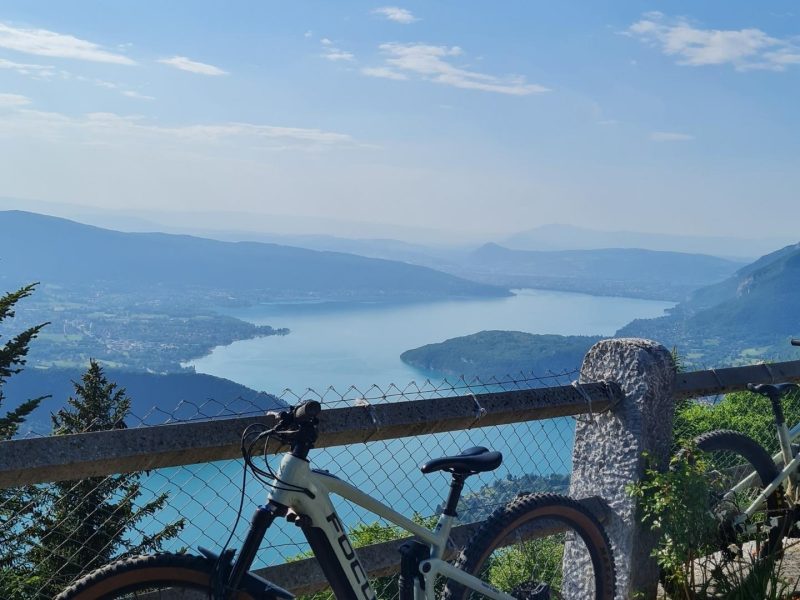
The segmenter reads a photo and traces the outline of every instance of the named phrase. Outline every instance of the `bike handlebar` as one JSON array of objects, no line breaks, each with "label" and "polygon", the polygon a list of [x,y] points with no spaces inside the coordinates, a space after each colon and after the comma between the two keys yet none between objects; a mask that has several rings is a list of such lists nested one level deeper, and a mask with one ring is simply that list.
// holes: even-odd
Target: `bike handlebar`
[{"label": "bike handlebar", "polygon": [[300,423],[308,422],[317,417],[321,411],[321,403],[317,401],[311,400],[302,403],[292,408],[295,422]]}]

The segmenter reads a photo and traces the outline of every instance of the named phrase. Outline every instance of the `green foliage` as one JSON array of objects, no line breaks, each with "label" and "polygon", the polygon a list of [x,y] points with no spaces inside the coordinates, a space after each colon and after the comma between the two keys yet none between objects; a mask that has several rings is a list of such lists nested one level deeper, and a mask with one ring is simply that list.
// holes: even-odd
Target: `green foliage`
[{"label": "green foliage", "polygon": [[[776,452],[778,448],[772,409],[768,399],[760,395],[747,392],[738,392],[727,395],[717,403],[688,402],[677,406],[673,428],[677,444],[688,441],[705,432],[720,429],[732,429],[753,438],[770,452]],[[782,402],[787,423],[791,426],[800,422],[800,392],[793,392],[784,398]]]},{"label": "green foliage", "polygon": [[[3,387],[9,377],[20,372],[25,364],[30,343],[48,323],[44,323],[26,329],[8,340],[0,350],[0,406],[5,398]],[[39,404],[46,396],[26,400],[15,409],[0,417],[0,440],[7,440],[14,436],[25,419]],[[31,295],[37,284],[32,284],[23,287],[13,292],[7,293],[0,297],[0,326],[4,320],[15,317],[15,305],[21,300]]]},{"label": "green foliage", "polygon": [[728,489],[729,477],[714,477],[719,474],[708,456],[690,445],[672,458],[667,472],[647,468],[643,481],[628,486],[628,492],[638,500],[640,519],[660,535],[653,553],[662,571],[662,583],[673,600],[751,600],[755,598],[766,600],[793,598],[799,582],[785,576],[783,572],[783,555],[762,557],[755,546],[747,550],[748,539],[726,540],[727,551],[720,552],[719,519],[710,508],[711,498],[718,498]]},{"label": "green foliage", "polygon": [[[0,490],[0,529],[3,533],[0,542],[0,597],[9,600],[21,599],[29,596],[25,590],[27,581],[26,577],[16,572],[15,565],[25,539],[24,534],[8,526],[17,514],[24,510],[28,501],[28,496],[23,490]],[[26,329],[10,338],[0,349],[0,406],[5,399],[4,387],[8,379],[21,371],[25,364],[29,345],[47,323],[43,323]],[[18,431],[20,426],[47,395],[27,400],[14,409],[0,416],[0,440],[10,440]],[[15,304],[34,293],[35,283],[3,295],[0,299],[0,325],[6,320],[15,317]]]},{"label": "green foliage", "polygon": [[670,353],[676,373],[680,373],[686,370],[683,357],[680,353],[677,346],[673,346],[673,347]]},{"label": "green foliage", "polygon": [[[169,524],[154,533],[146,533],[137,526],[159,511],[166,503],[168,494],[161,494],[141,504],[136,504],[142,493],[139,473],[128,473],[104,477],[93,477],[79,480],[59,482],[27,491],[31,525],[24,533],[26,540],[23,565],[17,565],[17,572],[27,587],[35,586],[43,596],[52,597],[77,578],[116,558],[160,550],[164,542],[175,537],[183,527],[184,520]],[[81,381],[74,383],[75,395],[68,400],[68,406],[52,416],[54,436],[122,428],[130,407],[130,400],[123,389],[108,381],[98,363],[93,360]]]},{"label": "green foliage", "polygon": [[679,593],[680,598],[693,599],[696,587],[694,561],[715,551],[714,541],[717,528],[716,521],[708,510],[709,482],[706,478],[707,466],[703,459],[692,449],[679,454],[672,458],[668,470],[664,471],[648,468],[643,479],[639,482],[628,486],[627,492],[638,499],[641,520],[660,534],[659,541],[653,553],[665,576],[669,588]]},{"label": "green foliage", "polygon": [[553,589],[561,589],[562,563],[564,548],[564,534],[530,540],[517,545],[504,548],[493,555],[490,559],[488,567],[488,580],[492,585],[501,590],[509,592],[521,585],[531,581],[547,582]]},{"label": "green foliage", "polygon": [[536,373],[557,372],[572,368],[580,364],[589,348],[602,338],[594,336],[537,335],[514,331],[484,331],[447,340],[441,343],[430,344],[404,352],[400,359],[416,368],[445,374],[487,377],[519,373]]}]

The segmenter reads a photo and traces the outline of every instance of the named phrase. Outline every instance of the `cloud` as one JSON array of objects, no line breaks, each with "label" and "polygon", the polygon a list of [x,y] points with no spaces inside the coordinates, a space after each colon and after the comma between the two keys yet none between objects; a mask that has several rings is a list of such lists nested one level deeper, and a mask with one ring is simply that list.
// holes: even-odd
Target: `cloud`
[{"label": "cloud", "polygon": [[219,76],[229,74],[221,68],[208,64],[191,60],[183,56],[172,56],[174,57],[158,59],[157,62],[171,66],[180,70],[210,76]]},{"label": "cloud", "polygon": [[741,71],[760,69],[783,71],[788,66],[800,63],[800,47],[788,40],[773,37],[756,28],[748,28],[737,30],[702,29],[695,27],[683,18],[669,19],[659,12],[651,12],[644,15],[642,19],[632,24],[625,33],[646,43],[659,48],[665,55],[676,57],[678,65],[692,66],[723,65],[728,64]]},{"label": "cloud", "polygon": [[409,78],[402,73],[390,69],[385,67],[366,67],[361,69],[361,73],[368,76],[396,80],[405,80]]},{"label": "cloud", "polygon": [[323,38],[319,41],[323,47],[323,52],[321,56],[331,61],[355,61],[355,56],[352,52],[346,51],[334,46],[332,41],[327,38]]},{"label": "cloud", "polygon": [[541,85],[528,83],[523,76],[510,76],[500,77],[478,72],[455,66],[451,61],[455,57],[461,56],[464,52],[458,47],[437,46],[418,43],[413,44],[388,43],[380,45],[380,50],[385,56],[385,65],[361,70],[364,75],[394,79],[405,79],[411,74],[416,75],[425,80],[464,89],[471,89],[503,94],[520,96],[543,93],[551,90]]},{"label": "cloud", "polygon": [[45,56],[126,65],[135,65],[135,61],[126,56],[105,50],[97,44],[68,35],[58,33],[43,29],[29,29],[13,27],[4,23],[0,23],[0,47],[24,53]]},{"label": "cloud", "polygon": [[694,136],[689,134],[674,132],[655,131],[650,134],[650,140],[657,142],[674,142],[689,141],[694,139]]},{"label": "cloud", "polygon": [[118,115],[114,113],[100,112],[73,117],[59,113],[35,110],[29,107],[30,102],[26,97],[13,94],[0,94],[0,106],[11,108],[11,113],[0,118],[0,136],[16,134],[34,138],[59,139],[83,144],[124,146],[136,142],[166,146],[187,142],[192,146],[231,143],[238,148],[312,148],[357,145],[350,135],[313,128],[290,127],[236,122],[171,126],[156,124],[142,117]]},{"label": "cloud", "polygon": [[0,58],[0,69],[12,70],[22,75],[28,76],[37,79],[50,79],[55,76],[57,71],[55,67],[48,65],[21,63],[15,62]]},{"label": "cloud", "polygon": [[17,94],[0,93],[0,108],[17,107],[24,106],[30,104],[30,99],[25,96]]},{"label": "cloud", "polygon": [[126,90],[121,92],[124,96],[136,99],[147,100],[151,101],[156,99],[155,97],[147,95],[142,94],[138,92],[130,90]]},{"label": "cloud", "polygon": [[323,57],[331,61],[353,61],[356,57],[350,52],[344,51],[337,49],[333,48],[323,53]]},{"label": "cloud", "polygon": [[375,9],[371,12],[381,16],[388,20],[403,24],[410,24],[419,20],[407,9],[396,7],[388,6]]},{"label": "cloud", "polygon": [[304,34],[305,39],[306,38],[310,38],[313,36],[313,32],[311,30],[307,30]]}]

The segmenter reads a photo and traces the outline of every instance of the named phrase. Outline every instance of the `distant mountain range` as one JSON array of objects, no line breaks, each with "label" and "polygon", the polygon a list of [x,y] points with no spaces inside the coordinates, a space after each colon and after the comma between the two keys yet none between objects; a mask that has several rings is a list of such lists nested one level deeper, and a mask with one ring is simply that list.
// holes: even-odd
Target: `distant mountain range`
[{"label": "distant mountain range", "polygon": [[105,285],[115,292],[132,290],[162,293],[189,292],[196,296],[211,293],[220,293],[256,301],[285,300],[404,300],[507,295],[507,291],[498,287],[469,281],[428,268],[394,261],[367,258],[346,253],[322,252],[274,244],[247,242],[232,243],[189,236],[157,233],[126,233],[85,225],[64,219],[20,211],[0,211],[0,232],[5,246],[13,255],[3,257],[1,279],[15,284],[34,280],[65,286]]},{"label": "distant mountain range", "polygon": [[460,267],[443,267],[446,271],[477,281],[514,288],[531,287],[607,295],[673,300],[681,300],[698,287],[722,280],[732,274],[743,263],[706,255],[624,248],[554,251],[525,251],[509,249],[490,243],[474,251],[461,261]]},{"label": "distant mountain range", "polygon": [[755,238],[742,238],[730,236],[698,236],[649,233],[629,231],[605,231],[560,224],[552,224],[517,233],[500,241],[501,245],[520,250],[571,250],[613,248],[635,248],[665,251],[672,251],[749,259],[765,254],[789,242],[784,238],[773,237]]}]

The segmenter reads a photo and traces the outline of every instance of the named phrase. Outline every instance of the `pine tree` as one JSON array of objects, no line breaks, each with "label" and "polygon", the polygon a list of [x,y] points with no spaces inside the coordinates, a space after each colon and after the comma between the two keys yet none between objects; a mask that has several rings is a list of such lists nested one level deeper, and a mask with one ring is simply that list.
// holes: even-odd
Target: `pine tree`
[{"label": "pine tree", "polygon": [[[19,571],[19,562],[27,543],[27,533],[17,520],[18,516],[28,511],[30,502],[29,490],[21,489],[0,489],[0,597],[6,599],[30,597],[23,591],[26,580],[24,573]],[[30,343],[48,323],[43,323],[24,330],[7,341],[0,349],[0,406],[5,401],[4,385],[11,376],[20,372],[24,367]],[[26,400],[16,408],[0,416],[0,441],[11,439],[18,431],[20,426],[48,395]],[[14,318],[16,304],[33,293],[37,284],[32,284],[5,294],[0,298],[0,325],[6,320]]]},{"label": "pine tree", "polygon": [[[20,372],[25,364],[30,343],[48,323],[44,323],[27,329],[8,340],[0,350],[0,406],[5,399],[3,387],[9,377]],[[20,406],[0,417],[0,440],[7,440],[17,433],[19,427],[30,413],[38,407],[40,402],[48,396],[43,396],[23,402]],[[37,284],[31,284],[16,291],[4,294],[0,299],[0,325],[4,320],[15,317],[15,305],[21,300],[31,295]]]},{"label": "pine tree", "polygon": [[[28,562],[36,571],[42,595],[52,597],[77,578],[115,558],[160,550],[164,542],[176,536],[184,526],[183,519],[153,531],[139,526],[164,506],[169,495],[165,493],[143,500],[141,473],[127,473],[103,477],[94,477],[81,480],[58,482],[45,487],[34,510],[33,537],[39,541],[28,552]],[[61,435],[121,428],[130,410],[130,400],[124,389],[109,381],[98,363],[93,360],[80,382],[73,382],[76,394],[68,399],[68,405],[52,416],[53,435]]]}]

